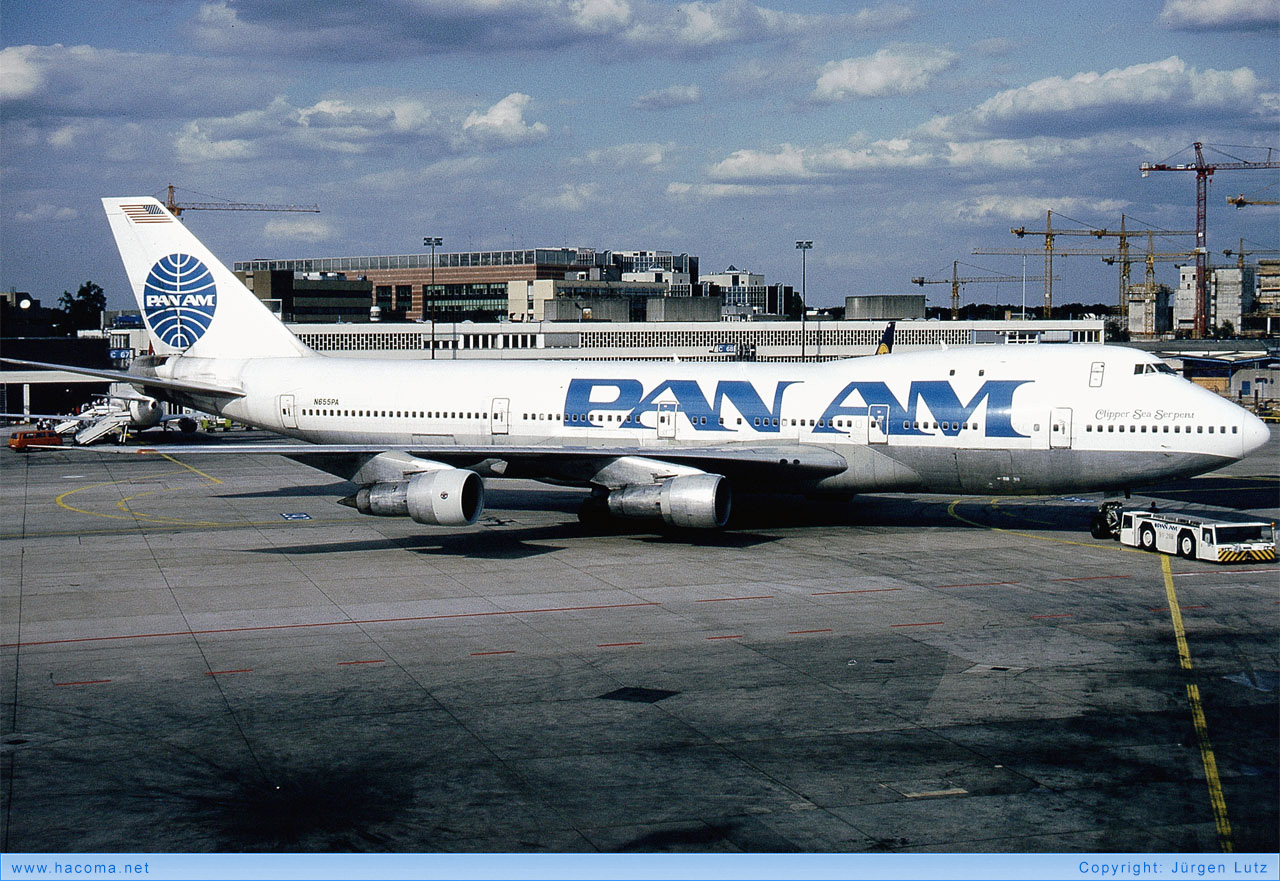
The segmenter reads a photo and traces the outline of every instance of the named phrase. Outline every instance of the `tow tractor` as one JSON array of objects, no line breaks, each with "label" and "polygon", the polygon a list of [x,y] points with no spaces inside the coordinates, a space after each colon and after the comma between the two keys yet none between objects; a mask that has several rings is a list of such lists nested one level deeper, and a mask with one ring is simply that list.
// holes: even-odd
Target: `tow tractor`
[{"label": "tow tractor", "polygon": [[1119,526],[1115,536],[1123,545],[1212,562],[1255,562],[1276,560],[1275,523],[1267,521],[1225,521],[1178,513],[1159,513],[1138,509],[1118,509]]}]

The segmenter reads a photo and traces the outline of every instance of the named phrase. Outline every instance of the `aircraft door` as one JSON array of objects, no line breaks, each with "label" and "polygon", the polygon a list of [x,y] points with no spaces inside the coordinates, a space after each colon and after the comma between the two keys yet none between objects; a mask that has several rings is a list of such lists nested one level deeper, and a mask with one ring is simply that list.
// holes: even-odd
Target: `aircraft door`
[{"label": "aircraft door", "polygon": [[873,444],[884,444],[888,442],[889,420],[889,405],[871,405],[868,409],[868,443]]},{"label": "aircraft door", "polygon": [[280,412],[282,427],[295,429],[298,427],[296,418],[295,395],[280,395],[278,398],[278,407]]},{"label": "aircraft door", "polygon": [[496,398],[492,400],[490,415],[490,427],[492,435],[507,435],[509,431],[509,398]]},{"label": "aircraft door", "polygon": [[658,404],[657,417],[657,437],[661,439],[674,439],[676,435],[677,404],[672,402]]},{"label": "aircraft door", "polygon": [[1072,445],[1071,435],[1072,431],[1072,410],[1068,408],[1054,408],[1051,412],[1049,445],[1051,449],[1069,449]]}]

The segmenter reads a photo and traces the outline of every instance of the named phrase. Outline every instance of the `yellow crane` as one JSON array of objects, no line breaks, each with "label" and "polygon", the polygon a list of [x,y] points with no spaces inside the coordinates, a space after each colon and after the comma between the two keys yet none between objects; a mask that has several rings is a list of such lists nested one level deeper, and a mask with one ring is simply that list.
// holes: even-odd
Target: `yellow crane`
[{"label": "yellow crane", "polygon": [[1245,240],[1241,238],[1239,250],[1226,249],[1222,253],[1229,258],[1233,254],[1237,256],[1237,268],[1242,270],[1244,267],[1244,260],[1247,255],[1272,254],[1280,253],[1280,250],[1272,249],[1257,249],[1245,250]]},{"label": "yellow crane", "polygon": [[167,195],[165,206],[175,217],[179,217],[184,210],[227,210],[320,213],[318,205],[294,205],[222,201],[177,203],[175,193],[175,185],[169,184],[167,188]]},{"label": "yellow crane", "polygon": [[1235,205],[1237,209],[1243,208],[1247,205],[1279,205],[1280,201],[1268,200],[1260,200],[1248,199],[1243,193],[1233,197],[1227,197],[1226,202],[1231,205]]},{"label": "yellow crane", "polygon": [[951,320],[957,320],[959,316],[960,300],[959,292],[961,284],[985,282],[998,283],[1004,282],[1035,281],[1042,280],[1042,276],[1000,276],[996,275],[965,277],[958,276],[958,261],[953,261],[953,273],[951,279],[929,279],[922,277],[913,278],[912,283],[922,286],[926,284],[951,284]]}]

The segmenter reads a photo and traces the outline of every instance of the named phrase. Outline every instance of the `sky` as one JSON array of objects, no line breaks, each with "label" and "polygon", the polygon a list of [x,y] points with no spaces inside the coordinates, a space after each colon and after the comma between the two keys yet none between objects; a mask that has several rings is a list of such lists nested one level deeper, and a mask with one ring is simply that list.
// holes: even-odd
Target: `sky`
[{"label": "sky", "polygon": [[[0,0],[0,289],[28,291],[49,305],[87,279],[103,285],[111,309],[134,306],[99,200],[103,196],[160,195],[171,182],[182,200],[318,204],[321,214],[189,211],[183,221],[223,260],[418,253],[425,235],[444,239],[443,252],[564,246],[697,254],[704,274],[733,266],[764,274],[768,283],[801,284],[800,238],[814,243],[804,256],[806,293],[813,306],[838,305],[849,295],[927,293],[931,306],[949,303],[950,285],[913,286],[913,277],[945,278],[958,259],[964,276],[1023,276],[1022,255],[973,255],[974,249],[1028,249],[1026,275],[1043,272],[1042,236],[1018,239],[1010,228],[1043,229],[1048,209],[1057,228],[1128,227],[1188,230],[1195,224],[1195,173],[1138,171],[1142,162],[1194,163],[1193,142],[1202,141],[1209,162],[1264,161],[1280,143],[1280,0],[1084,0],[1066,3],[891,0],[864,5],[813,0],[361,0]],[[1228,207],[1226,196],[1280,201],[1280,169],[1216,172],[1208,199],[1208,247],[1218,263],[1223,249],[1280,249],[1280,207]],[[1119,273],[1095,256],[1056,259],[1054,302],[1116,302]],[[1019,302],[1020,283],[965,285],[964,302]],[[1194,247],[1185,236],[1155,240],[1164,253]],[[1102,247],[1095,238],[1059,237],[1057,247]],[[1161,262],[1156,280],[1177,285],[1175,263]],[[1042,282],[1026,284],[1029,305],[1043,300]]]}]

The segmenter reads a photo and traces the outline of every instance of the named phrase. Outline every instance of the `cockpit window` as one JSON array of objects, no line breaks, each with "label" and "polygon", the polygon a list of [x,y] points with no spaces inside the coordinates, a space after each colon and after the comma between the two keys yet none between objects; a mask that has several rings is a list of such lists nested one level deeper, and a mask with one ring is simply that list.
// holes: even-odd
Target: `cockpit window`
[{"label": "cockpit window", "polygon": [[1167,364],[1163,362],[1156,362],[1154,363],[1139,363],[1135,364],[1134,371],[1134,375],[1162,373],[1165,374],[1175,374],[1175,371]]}]

